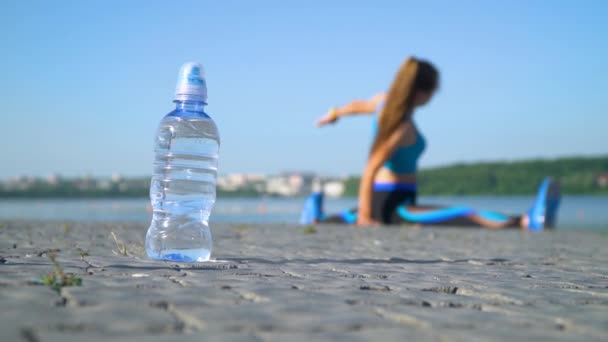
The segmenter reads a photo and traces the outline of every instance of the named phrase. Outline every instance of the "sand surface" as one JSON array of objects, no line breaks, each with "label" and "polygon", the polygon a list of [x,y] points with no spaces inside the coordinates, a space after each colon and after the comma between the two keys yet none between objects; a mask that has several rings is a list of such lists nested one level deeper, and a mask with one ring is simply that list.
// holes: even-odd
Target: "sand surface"
[{"label": "sand surface", "polygon": [[[144,257],[143,241],[147,227],[139,224],[0,221],[0,341],[195,341],[210,340],[259,341],[388,340],[486,341],[491,340],[608,340],[608,235],[588,232],[546,232],[534,234],[517,231],[495,231],[449,228],[389,228],[367,229],[339,226],[318,226],[315,232],[300,226],[258,225],[213,225],[216,262],[189,264],[150,261]],[[40,278],[54,270],[48,253],[57,249],[56,258],[65,273],[82,279],[82,286],[63,287],[57,291],[40,283]],[[118,246],[111,233],[119,239]]]}]

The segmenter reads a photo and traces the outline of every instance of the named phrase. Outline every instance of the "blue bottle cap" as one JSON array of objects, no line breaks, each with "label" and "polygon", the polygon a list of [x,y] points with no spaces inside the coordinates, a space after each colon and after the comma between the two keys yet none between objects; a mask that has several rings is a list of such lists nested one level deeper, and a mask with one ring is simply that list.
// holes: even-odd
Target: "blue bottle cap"
[{"label": "blue bottle cap", "polygon": [[181,66],[176,87],[175,96],[175,101],[197,101],[207,103],[207,93],[206,82],[204,76],[204,70],[202,64],[195,62],[189,62]]}]

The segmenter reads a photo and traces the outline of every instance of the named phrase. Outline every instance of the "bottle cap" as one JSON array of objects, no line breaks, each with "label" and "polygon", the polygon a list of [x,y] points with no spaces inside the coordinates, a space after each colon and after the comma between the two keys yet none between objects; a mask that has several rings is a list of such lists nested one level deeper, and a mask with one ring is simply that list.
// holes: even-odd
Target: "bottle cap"
[{"label": "bottle cap", "polygon": [[180,70],[176,87],[175,96],[175,101],[197,101],[207,103],[207,89],[204,76],[204,72],[202,64],[195,62],[190,62],[183,64]]}]

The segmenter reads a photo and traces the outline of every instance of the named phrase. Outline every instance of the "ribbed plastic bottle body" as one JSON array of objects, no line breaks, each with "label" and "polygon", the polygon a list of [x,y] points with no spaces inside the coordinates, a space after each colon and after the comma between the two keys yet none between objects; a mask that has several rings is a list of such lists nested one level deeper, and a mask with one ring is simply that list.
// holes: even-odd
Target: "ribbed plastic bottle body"
[{"label": "ribbed plastic bottle body", "polygon": [[216,185],[220,142],[217,128],[214,121],[202,110],[204,103],[185,103],[178,103],[177,109],[163,118],[157,131],[156,140],[154,170],[150,188],[150,197],[153,210],[153,218],[146,237],[146,250],[149,257],[156,259],[186,262],[197,262],[209,260],[212,250],[212,240],[208,221],[216,199]]}]

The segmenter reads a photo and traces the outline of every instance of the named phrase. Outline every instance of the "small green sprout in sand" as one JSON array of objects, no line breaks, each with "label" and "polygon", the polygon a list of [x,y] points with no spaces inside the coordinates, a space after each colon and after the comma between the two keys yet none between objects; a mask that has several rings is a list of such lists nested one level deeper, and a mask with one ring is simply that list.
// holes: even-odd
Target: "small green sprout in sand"
[{"label": "small green sprout in sand", "polygon": [[234,232],[237,238],[241,239],[245,238],[244,237],[248,232],[249,227],[247,225],[243,224],[240,224],[232,227],[232,231]]},{"label": "small green sprout in sand", "polygon": [[56,253],[57,252],[53,251],[47,255],[53,264],[55,271],[51,272],[47,275],[41,277],[42,283],[50,287],[59,293],[62,287],[75,286],[82,286],[82,279],[72,274],[68,274],[64,273],[62,269],[56,260]]},{"label": "small green sprout in sand", "polygon": [[246,225],[244,224],[240,224],[232,227],[233,231],[237,233],[243,233],[249,229],[250,228]]},{"label": "small green sprout in sand", "polygon": [[118,251],[114,251],[112,252],[126,256],[128,255],[128,253],[127,248],[125,243],[119,240],[116,236],[114,232],[111,232],[111,234],[116,244]]},{"label": "small green sprout in sand", "polygon": [[317,229],[313,225],[309,225],[305,227],[303,233],[306,234],[313,234],[317,233]]},{"label": "small green sprout in sand", "polygon": [[63,224],[63,230],[65,234],[66,234],[70,233],[72,229],[71,225],[67,224]]}]

